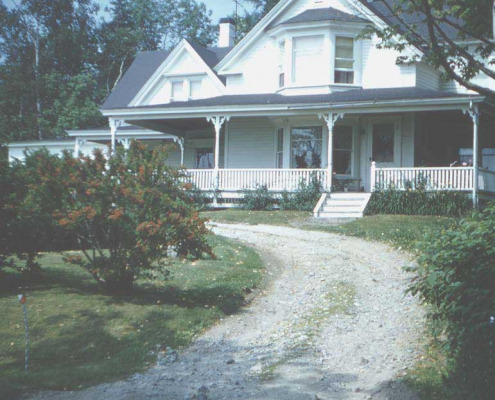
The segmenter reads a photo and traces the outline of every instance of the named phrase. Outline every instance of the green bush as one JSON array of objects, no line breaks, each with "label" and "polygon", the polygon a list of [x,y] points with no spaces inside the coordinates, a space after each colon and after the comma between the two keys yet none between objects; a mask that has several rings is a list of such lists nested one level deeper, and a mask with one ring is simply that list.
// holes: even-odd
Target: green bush
[{"label": "green bush", "polygon": [[272,210],[276,204],[276,200],[274,196],[270,193],[266,185],[257,187],[255,191],[249,191],[245,192],[244,196],[241,203],[242,208],[247,210],[256,211]]},{"label": "green bush", "polygon": [[371,215],[381,214],[404,215],[428,215],[454,217],[462,217],[468,214],[472,209],[472,204],[470,199],[465,193],[448,191],[427,192],[422,190],[410,190],[402,191],[391,189],[382,191],[374,192],[366,209],[366,214]]},{"label": "green bush", "polygon": [[[213,257],[211,247],[205,242],[208,231],[195,208],[191,197],[187,194],[183,171],[168,167],[166,163],[168,152],[166,147],[156,148],[151,152],[138,143],[133,143],[129,151],[119,148],[115,156],[107,158],[98,150],[90,157],[73,158],[67,151],[61,159],[38,153],[27,157],[25,165],[15,166],[21,171],[31,171],[31,165],[36,165],[36,184],[28,184],[22,189],[24,202],[28,205],[35,205],[31,211],[27,206],[16,209],[16,219],[23,221],[33,216],[35,224],[13,224],[14,232],[21,233],[30,238],[39,233],[48,240],[52,225],[64,232],[68,237],[77,238],[78,248],[83,251],[83,256],[69,256],[65,261],[85,268],[103,288],[109,291],[126,293],[130,292],[137,277],[150,271],[162,269],[162,260],[174,249],[180,257],[191,256],[197,258],[206,253]],[[46,199],[46,204],[41,204],[40,199]],[[22,241],[19,236],[15,242]]]},{"label": "green bush", "polygon": [[279,202],[279,206],[281,210],[310,211],[312,211],[316,205],[321,195],[321,185],[318,179],[314,178],[307,182],[302,179],[296,192],[291,193],[284,191]]},{"label": "green bush", "polygon": [[495,324],[489,322],[495,315],[495,204],[492,204],[482,212],[462,220],[459,224],[436,235],[430,235],[420,246],[423,255],[418,259],[418,265],[407,269],[415,274],[410,290],[414,295],[418,295],[434,308],[429,318],[445,322],[445,332],[448,339],[448,349],[455,366],[448,385],[455,386],[459,399],[495,399]]}]

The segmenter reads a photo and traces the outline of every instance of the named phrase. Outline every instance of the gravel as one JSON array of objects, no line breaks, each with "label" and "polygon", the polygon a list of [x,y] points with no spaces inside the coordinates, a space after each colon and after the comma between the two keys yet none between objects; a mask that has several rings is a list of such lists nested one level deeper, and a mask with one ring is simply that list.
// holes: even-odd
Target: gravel
[{"label": "gravel", "polygon": [[408,254],[395,251],[384,245],[327,233],[261,225],[236,225],[216,224],[213,228],[215,233],[242,241],[252,246],[263,255],[266,265],[266,284],[249,306],[240,313],[226,318],[177,355],[172,349],[167,349],[167,354],[154,368],[123,381],[101,385],[79,392],[42,392],[30,399],[72,400],[203,399],[323,400],[336,399],[415,400],[419,398],[402,383],[401,378],[419,355],[418,344],[423,332],[424,312],[413,297],[404,294],[408,278],[401,268],[410,261]]}]

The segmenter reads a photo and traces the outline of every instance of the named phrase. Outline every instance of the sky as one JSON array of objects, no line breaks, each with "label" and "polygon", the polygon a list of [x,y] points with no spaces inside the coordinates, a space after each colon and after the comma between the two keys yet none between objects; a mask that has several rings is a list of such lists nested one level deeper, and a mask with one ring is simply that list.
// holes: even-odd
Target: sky
[{"label": "sky", "polygon": [[[235,0],[198,0],[205,3],[208,9],[210,9],[213,11],[212,18],[212,22],[216,24],[219,19],[230,15],[235,12]],[[108,4],[109,0],[97,0],[103,10]],[[243,6],[250,10],[253,8],[245,4],[239,7],[239,13],[243,15]],[[14,2],[11,0],[0,0],[5,4],[10,7]]]}]

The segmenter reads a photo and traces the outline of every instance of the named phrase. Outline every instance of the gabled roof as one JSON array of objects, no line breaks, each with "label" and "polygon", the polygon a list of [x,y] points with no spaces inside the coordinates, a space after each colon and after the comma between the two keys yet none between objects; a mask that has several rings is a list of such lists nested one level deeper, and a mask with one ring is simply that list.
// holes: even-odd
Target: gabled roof
[{"label": "gabled roof", "polygon": [[229,95],[215,97],[181,102],[174,102],[166,104],[134,107],[128,109],[151,109],[155,108],[164,109],[205,107],[238,106],[248,106],[310,104],[330,104],[389,101],[434,99],[457,98],[466,98],[466,94],[462,95],[452,92],[447,92],[424,89],[413,87],[407,87],[405,88],[367,89],[358,89],[319,95],[301,95],[289,96],[272,93],[259,94]]},{"label": "gabled roof", "polygon": [[277,26],[294,24],[305,23],[317,22],[330,21],[351,22],[364,23],[369,23],[369,20],[360,17],[352,14],[349,14],[331,7],[327,8],[309,9],[291,18],[276,25]]},{"label": "gabled roof", "polygon": [[[149,52],[143,52],[138,54],[133,62],[126,71],[120,81],[104,102],[100,109],[122,108],[127,106],[131,102],[160,66],[162,65],[172,52],[170,51],[151,51]],[[232,50],[232,47],[225,48],[213,47],[204,47],[192,41],[187,42],[211,70],[217,75],[213,68],[217,64]],[[225,83],[223,76],[218,78]]]},{"label": "gabled roof", "polygon": [[144,85],[150,78],[156,70],[166,59],[170,53],[169,51],[151,51],[149,52],[143,52],[138,54],[135,59],[126,71],[120,81],[107,98],[101,107],[103,109],[125,106],[130,103]]}]

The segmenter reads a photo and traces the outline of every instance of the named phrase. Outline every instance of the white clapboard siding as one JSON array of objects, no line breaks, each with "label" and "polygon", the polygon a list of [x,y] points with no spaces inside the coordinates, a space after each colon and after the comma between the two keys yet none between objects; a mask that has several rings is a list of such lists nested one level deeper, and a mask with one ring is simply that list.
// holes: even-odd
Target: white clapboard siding
[{"label": "white clapboard siding", "polygon": [[435,90],[440,90],[441,80],[441,75],[439,71],[423,63],[417,63],[416,66],[416,86],[421,88]]},{"label": "white clapboard siding", "polygon": [[268,118],[259,117],[261,118],[234,118],[229,122],[227,139],[228,153],[226,168],[273,168],[275,165],[275,138],[274,127]]}]

